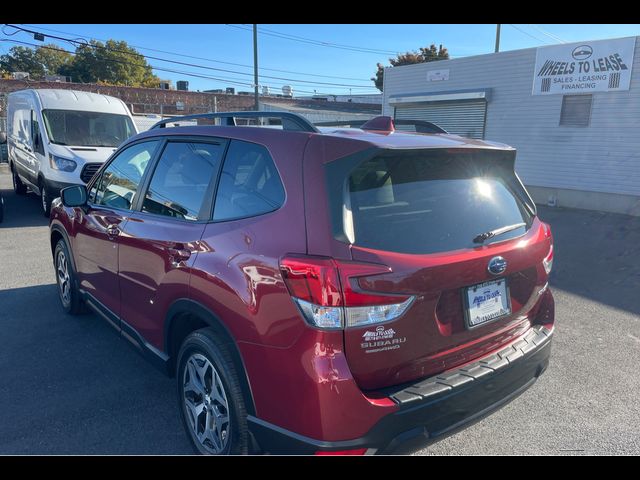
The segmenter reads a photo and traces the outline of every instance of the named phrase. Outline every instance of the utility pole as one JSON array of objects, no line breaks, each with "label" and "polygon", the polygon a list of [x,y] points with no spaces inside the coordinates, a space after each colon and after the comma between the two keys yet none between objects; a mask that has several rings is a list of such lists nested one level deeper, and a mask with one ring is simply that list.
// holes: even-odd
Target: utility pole
[{"label": "utility pole", "polygon": [[255,111],[259,111],[259,96],[258,73],[258,57],[257,28],[257,24],[253,24],[253,36],[254,58],[254,91],[255,103],[254,107]]},{"label": "utility pole", "polygon": [[499,51],[500,40],[500,36],[501,24],[497,24],[496,33],[495,52],[496,53],[500,52]]}]

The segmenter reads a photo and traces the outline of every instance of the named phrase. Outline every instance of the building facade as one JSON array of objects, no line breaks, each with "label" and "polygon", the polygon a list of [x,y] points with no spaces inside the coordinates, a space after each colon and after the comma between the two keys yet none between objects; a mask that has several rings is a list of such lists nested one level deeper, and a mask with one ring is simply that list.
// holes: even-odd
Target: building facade
[{"label": "building facade", "polygon": [[395,118],[414,118],[432,121],[451,133],[506,143],[518,149],[516,169],[537,203],[640,215],[640,59],[639,36],[511,51],[385,69],[383,112]]}]

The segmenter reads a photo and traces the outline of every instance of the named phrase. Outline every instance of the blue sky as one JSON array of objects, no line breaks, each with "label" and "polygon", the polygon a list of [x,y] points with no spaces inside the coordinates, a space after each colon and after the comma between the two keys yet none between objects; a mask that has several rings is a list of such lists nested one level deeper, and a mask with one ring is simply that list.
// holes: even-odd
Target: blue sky
[{"label": "blue sky", "polygon": [[[377,62],[387,63],[394,52],[403,52],[434,43],[446,46],[453,58],[494,52],[496,24],[435,25],[297,24],[259,24],[259,65],[262,69],[259,83],[279,92],[283,85],[292,85],[295,94],[330,93],[378,93],[369,78],[374,75]],[[143,54],[208,67],[207,69],[154,60],[148,62],[155,66],[219,79],[203,78],[157,70],[158,77],[174,80],[189,80],[190,91],[232,87],[239,91],[252,91],[253,54],[251,26],[247,24],[187,25],[158,25],[21,24],[26,28],[69,38],[126,40]],[[534,47],[567,42],[640,35],[640,25],[502,24],[501,51]],[[8,36],[13,30],[6,27],[0,38],[36,43],[30,35],[24,33]],[[53,42],[68,50],[74,49],[70,44],[47,38],[46,43]],[[0,54],[6,53],[14,44],[0,41]]]}]

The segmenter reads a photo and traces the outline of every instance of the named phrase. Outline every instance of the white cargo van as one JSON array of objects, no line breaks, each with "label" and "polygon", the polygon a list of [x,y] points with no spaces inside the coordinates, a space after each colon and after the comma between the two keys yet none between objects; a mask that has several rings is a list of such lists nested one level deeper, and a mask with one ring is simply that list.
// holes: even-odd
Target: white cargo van
[{"label": "white cargo van", "polygon": [[54,89],[29,89],[9,93],[7,107],[8,158],[13,178],[14,189],[17,194],[26,194],[27,187],[40,196],[44,215],[49,216],[51,201],[58,196],[61,189],[69,185],[87,183],[104,162],[123,141],[136,134],[137,130],[127,106],[120,99],[100,94],[72,90]]}]

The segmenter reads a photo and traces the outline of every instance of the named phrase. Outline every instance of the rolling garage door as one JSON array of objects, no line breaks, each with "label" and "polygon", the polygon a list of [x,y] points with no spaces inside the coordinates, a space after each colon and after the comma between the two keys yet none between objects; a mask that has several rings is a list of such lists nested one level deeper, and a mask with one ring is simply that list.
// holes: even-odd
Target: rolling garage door
[{"label": "rolling garage door", "polygon": [[[450,133],[476,139],[483,139],[485,122],[486,107],[487,103],[485,99],[475,99],[460,101],[445,101],[427,102],[410,105],[395,105],[395,119],[423,120],[435,123]],[[398,130],[412,128],[404,126],[398,126]]]}]

